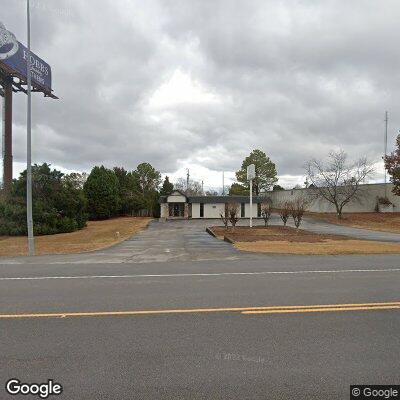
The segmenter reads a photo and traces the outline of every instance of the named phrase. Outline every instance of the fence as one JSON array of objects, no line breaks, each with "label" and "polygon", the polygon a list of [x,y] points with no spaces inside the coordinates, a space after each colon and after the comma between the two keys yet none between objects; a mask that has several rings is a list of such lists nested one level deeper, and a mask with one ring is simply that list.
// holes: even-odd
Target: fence
[{"label": "fence", "polygon": [[[305,198],[310,199],[310,203],[308,207],[308,211],[325,213],[336,212],[334,205],[323,199],[312,199],[312,194],[316,189],[305,189],[299,189],[276,191],[269,192],[267,197],[270,197],[275,207],[286,201],[292,201],[298,198]],[[372,212],[376,211],[377,203],[379,197],[385,197],[385,184],[381,183],[377,184],[368,184],[360,186],[360,191],[359,200],[353,199],[343,208],[343,212]],[[393,205],[393,212],[400,212],[400,196],[397,196],[392,193],[393,184],[386,184],[386,196]]]}]

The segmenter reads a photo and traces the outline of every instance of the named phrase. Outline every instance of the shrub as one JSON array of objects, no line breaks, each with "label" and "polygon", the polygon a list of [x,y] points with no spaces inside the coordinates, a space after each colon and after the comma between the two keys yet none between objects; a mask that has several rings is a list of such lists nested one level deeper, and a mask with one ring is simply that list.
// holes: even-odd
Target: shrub
[{"label": "shrub", "polygon": [[288,220],[290,215],[291,215],[291,211],[292,205],[291,207],[291,202],[287,201],[280,204],[279,209],[279,213],[280,217],[283,222],[284,226],[286,226]]},{"label": "shrub", "polygon": [[[86,226],[87,216],[85,209],[86,205],[86,199],[82,190],[71,182],[69,177],[56,170],[51,170],[48,164],[34,165],[32,169],[33,214],[35,235],[44,235],[58,233],[71,232]],[[13,236],[22,235],[27,235],[26,210],[26,171],[24,171],[17,180],[14,180],[10,193],[0,201],[0,235],[9,235]]]}]

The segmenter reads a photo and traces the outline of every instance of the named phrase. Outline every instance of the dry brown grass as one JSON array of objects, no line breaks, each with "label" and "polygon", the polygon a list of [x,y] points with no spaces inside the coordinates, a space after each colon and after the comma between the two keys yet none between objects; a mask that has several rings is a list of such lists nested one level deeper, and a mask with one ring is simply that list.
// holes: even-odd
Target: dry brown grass
[{"label": "dry brown grass", "polygon": [[233,229],[224,230],[224,227],[216,226],[210,228],[216,235],[218,238],[223,239],[226,237],[233,242],[245,242],[268,241],[281,241],[292,242],[313,243],[322,242],[328,239],[335,240],[348,240],[346,236],[333,235],[319,234],[299,229],[288,227],[272,225],[267,227],[257,226],[252,228],[240,226]]},{"label": "dry brown grass", "polygon": [[317,213],[308,213],[307,215],[316,219],[331,223],[367,229],[372,230],[396,233],[400,233],[400,213],[345,213],[340,221],[335,214]]},{"label": "dry brown grass", "polygon": [[[152,218],[130,217],[123,217],[102,221],[89,221],[87,227],[79,231],[71,233],[35,237],[36,251],[37,255],[50,254],[62,254],[77,253],[96,250],[108,247],[124,240],[144,229],[150,222]],[[0,236],[0,256],[22,256],[27,254],[27,241],[26,237],[14,237]],[[116,233],[119,232],[119,237]]]},{"label": "dry brown grass", "polygon": [[380,242],[357,240],[326,240],[321,243],[291,243],[287,241],[267,241],[245,242],[238,242],[233,245],[241,251],[255,252],[287,254],[310,255],[328,255],[351,254],[395,254],[400,253],[400,244],[396,243]]},{"label": "dry brown grass", "polygon": [[230,230],[226,230],[221,226],[211,228],[218,238],[222,238],[226,237],[233,242],[236,248],[243,251],[256,252],[286,254],[317,255],[361,254],[369,254],[400,253],[400,243],[395,243],[361,240],[354,240],[348,237],[336,235],[324,235],[289,227],[277,226],[262,227],[260,226],[251,228],[245,227],[236,227],[234,231]]}]

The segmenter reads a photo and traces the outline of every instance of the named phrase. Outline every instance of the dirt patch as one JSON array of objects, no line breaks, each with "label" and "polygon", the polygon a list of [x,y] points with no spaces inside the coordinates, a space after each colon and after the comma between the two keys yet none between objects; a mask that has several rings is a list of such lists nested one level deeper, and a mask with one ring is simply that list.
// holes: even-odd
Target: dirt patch
[{"label": "dirt patch", "polygon": [[227,230],[223,227],[219,226],[210,227],[217,237],[222,239],[226,238],[238,249],[244,251],[283,254],[316,255],[362,254],[379,254],[388,253],[395,254],[400,253],[400,243],[395,243],[361,240],[354,240],[346,236],[319,234],[303,230],[290,227],[277,226],[261,227],[259,226],[251,228],[247,227],[236,227],[233,231],[231,228]]},{"label": "dirt patch", "polygon": [[400,233],[400,212],[392,213],[344,213],[340,221],[335,214],[317,213],[307,213],[307,216],[326,222],[330,223],[367,229],[371,230],[395,233]]},{"label": "dirt patch", "polygon": [[334,235],[327,235],[314,233],[307,231],[290,227],[278,226],[267,226],[269,227],[257,226],[252,228],[239,226],[234,229],[230,228],[226,231],[224,227],[219,226],[215,226],[210,228],[218,238],[227,238],[231,243],[242,242],[271,241],[283,241],[293,243],[314,243],[323,242],[327,240],[348,240],[348,238],[344,236]]},{"label": "dirt patch", "polygon": [[[144,229],[150,222],[151,218],[122,217],[103,221],[90,221],[86,228],[77,232],[44,236],[35,237],[36,251],[37,255],[50,254],[64,254],[77,253],[96,250],[108,247],[124,240]],[[16,237],[0,236],[0,256],[20,256],[27,255],[27,237]]]}]

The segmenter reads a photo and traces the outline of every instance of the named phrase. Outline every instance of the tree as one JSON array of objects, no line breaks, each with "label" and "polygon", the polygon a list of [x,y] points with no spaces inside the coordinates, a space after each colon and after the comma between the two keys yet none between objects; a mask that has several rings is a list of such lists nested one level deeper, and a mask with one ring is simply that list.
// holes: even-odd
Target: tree
[{"label": "tree", "polygon": [[239,217],[239,204],[235,202],[232,201],[227,204],[227,215],[230,222],[234,231],[237,221],[238,223]]},{"label": "tree", "polygon": [[226,231],[228,228],[229,218],[228,214],[224,212],[225,213],[220,212],[219,215],[220,213],[220,218],[224,225]]},{"label": "tree", "polygon": [[147,163],[140,163],[137,167],[133,174],[137,181],[139,185],[140,191],[144,194],[151,191],[157,191],[161,183],[161,176],[160,172],[155,169],[151,164]]},{"label": "tree", "polygon": [[[32,181],[34,232],[37,235],[41,235],[70,232],[83,228],[86,224],[87,218],[86,209],[86,199],[82,189],[78,187],[75,180],[76,175],[66,175],[55,169],[51,169],[49,164],[45,163],[41,165],[35,164],[32,168]],[[0,234],[7,235],[27,235],[26,212],[26,171],[21,173],[19,178],[14,180],[12,186],[11,191],[6,198],[3,199],[0,205]]]},{"label": "tree", "polygon": [[159,207],[158,200],[159,196],[158,189],[161,183],[161,175],[159,171],[154,168],[150,163],[140,163],[132,174],[133,178],[138,188],[138,191],[135,195],[136,212],[142,215],[153,216],[157,217],[159,214]]},{"label": "tree", "polygon": [[123,167],[114,167],[113,170],[118,180],[119,193],[119,206],[118,215],[132,215],[137,208],[137,195],[140,191],[138,180],[134,178],[131,172],[126,171]]},{"label": "tree", "polygon": [[334,205],[339,219],[342,217],[343,207],[353,200],[360,200],[360,186],[371,173],[372,175],[373,169],[365,158],[361,158],[357,161],[353,163],[347,163],[347,154],[341,151],[338,152],[330,152],[328,161],[325,163],[319,160],[313,159],[306,164],[307,177],[313,186],[313,190],[312,197],[324,199]]},{"label": "tree", "polygon": [[167,196],[171,194],[174,189],[174,184],[169,181],[169,177],[167,175],[164,180],[163,184],[160,191],[160,195],[165,196]]},{"label": "tree", "polygon": [[291,214],[294,221],[295,227],[298,229],[302,221],[308,203],[306,199],[300,197],[295,200],[291,202],[290,203]]},{"label": "tree", "polygon": [[199,181],[189,180],[189,187],[187,180],[184,178],[178,178],[176,182],[174,184],[174,189],[179,190],[184,193],[188,196],[199,196],[203,195],[202,185]]},{"label": "tree", "polygon": [[286,201],[279,205],[278,214],[279,212],[280,217],[283,222],[284,226],[286,226],[288,220],[290,215],[291,215],[291,209],[292,207],[290,202],[288,201]]},{"label": "tree", "polygon": [[277,177],[277,173],[275,164],[266,155],[263,151],[256,149],[251,152],[249,156],[245,158],[243,162],[240,170],[236,172],[236,177],[239,182],[249,191],[249,183],[247,180],[247,167],[252,164],[256,165],[255,166],[255,172],[256,176],[253,182],[253,190],[257,196],[263,191],[266,191],[273,187],[274,184],[278,181]]},{"label": "tree", "polygon": [[247,188],[244,186],[238,183],[233,183],[230,188],[229,191],[229,195],[234,195],[249,196],[249,188]]},{"label": "tree", "polygon": [[114,171],[106,168],[103,166],[95,166],[91,171],[84,185],[84,189],[88,202],[88,208],[90,219],[96,220],[99,219],[107,219],[118,214],[119,206],[119,181]]},{"label": "tree", "polygon": [[273,191],[280,191],[285,190],[283,187],[278,184],[277,184],[273,186]]},{"label": "tree", "polygon": [[272,202],[270,201],[266,201],[261,204],[261,215],[264,220],[265,226],[266,227],[268,226],[268,222],[271,216],[272,212]]},{"label": "tree", "polygon": [[397,149],[388,156],[385,157],[385,167],[391,177],[391,181],[394,186],[392,192],[395,194],[400,196],[400,135],[398,135],[396,141]]}]

